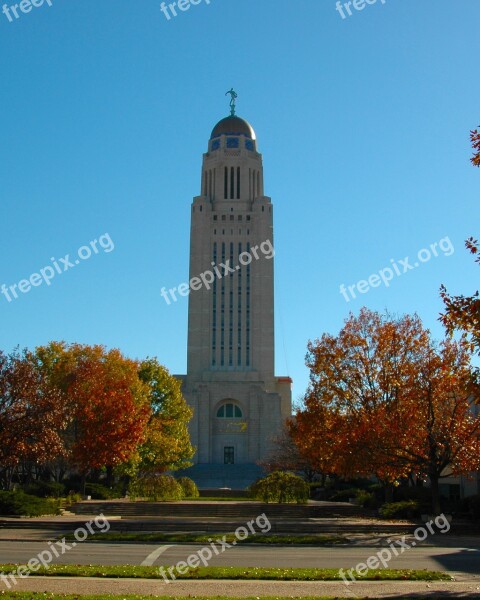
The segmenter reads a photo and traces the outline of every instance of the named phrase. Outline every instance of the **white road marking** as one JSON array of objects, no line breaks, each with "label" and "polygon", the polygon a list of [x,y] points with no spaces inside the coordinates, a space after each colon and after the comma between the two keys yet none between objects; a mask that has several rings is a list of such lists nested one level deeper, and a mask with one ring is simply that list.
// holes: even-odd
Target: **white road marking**
[{"label": "white road marking", "polygon": [[175,545],[162,545],[155,550],[150,554],[147,557],[141,564],[141,566],[153,566],[153,565],[160,555],[164,553],[165,551],[174,546]]}]

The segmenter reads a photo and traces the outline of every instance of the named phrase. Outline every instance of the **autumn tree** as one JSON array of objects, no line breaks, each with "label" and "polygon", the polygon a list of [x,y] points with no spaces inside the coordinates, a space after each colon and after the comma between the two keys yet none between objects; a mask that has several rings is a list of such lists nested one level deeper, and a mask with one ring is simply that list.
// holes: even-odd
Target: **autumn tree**
[{"label": "autumn tree", "polygon": [[[445,313],[441,314],[440,319],[445,326],[449,335],[457,331],[461,332],[469,342],[471,351],[476,352],[480,355],[480,295],[478,290],[471,296],[451,296],[447,291],[446,287],[442,286],[440,292],[442,298],[446,309]],[[477,240],[471,238],[465,242],[467,249],[476,257],[475,260],[480,265],[480,251]]]},{"label": "autumn tree", "polygon": [[473,151],[474,149],[474,154],[471,160],[472,164],[477,167],[480,167],[480,132],[478,129],[471,131],[470,135]]},{"label": "autumn tree", "polygon": [[62,439],[59,433],[65,425],[65,420],[60,392],[45,379],[27,351],[22,353],[17,352],[7,355],[0,352],[0,476],[3,486],[10,489],[14,475],[18,481],[25,481],[30,478],[37,476],[53,455],[64,456],[65,450]]},{"label": "autumn tree", "polygon": [[[461,332],[470,343],[472,352],[477,352],[480,357],[480,297],[478,289],[472,296],[451,296],[447,291],[446,287],[441,285],[440,293],[445,305],[446,311],[440,315],[440,319],[451,336],[456,331]],[[472,164],[477,167],[480,167],[480,133],[477,129],[471,132],[471,140],[474,151],[474,155],[471,159]],[[475,256],[475,262],[480,265],[480,249],[477,240],[472,237],[465,241],[466,249]]]},{"label": "autumn tree", "polygon": [[138,371],[139,380],[149,389],[149,399],[151,410],[150,416],[146,426],[145,439],[139,449],[140,462],[139,469],[143,471],[153,471],[160,472],[185,468],[192,465],[190,460],[194,454],[194,449],[191,444],[188,429],[188,424],[194,414],[182,395],[180,381],[175,378],[155,359],[147,359],[140,364]]},{"label": "autumn tree", "polygon": [[302,474],[307,481],[313,481],[318,472],[311,463],[308,454],[304,454],[300,445],[295,442],[293,432],[296,427],[296,418],[291,418],[286,421],[281,432],[271,440],[271,447],[269,452],[265,458],[258,463],[263,469],[269,473],[282,470],[286,470]]},{"label": "autumn tree", "polygon": [[75,344],[68,346],[63,343],[52,343],[36,350],[36,357],[40,367],[50,380],[63,394],[65,410],[71,425],[62,433],[68,450],[70,463],[85,475],[91,470],[106,467],[111,471],[113,467],[129,460],[145,440],[145,429],[151,415],[149,388],[138,378],[138,363],[126,358],[117,350],[107,351],[103,346],[90,346]]},{"label": "autumn tree", "polygon": [[436,512],[440,512],[439,480],[451,472],[454,476],[465,475],[480,469],[480,416],[475,416],[472,405],[476,391],[471,382],[470,354],[466,345],[462,342],[455,342],[446,340],[438,346],[431,344],[422,357],[416,393],[403,405],[401,417],[415,425],[406,438],[399,443],[393,443],[391,453],[397,462],[411,465],[419,476],[428,476],[431,486],[433,507]]},{"label": "autumn tree", "polygon": [[313,400],[313,396],[309,396],[306,400],[306,408],[297,410],[296,415],[287,422],[288,432],[297,449],[300,464],[306,464],[311,472],[320,474],[324,482],[327,475],[341,474],[348,477],[356,475],[356,469],[352,469],[354,463],[348,460],[348,452],[342,453],[347,448],[342,448],[338,441],[348,434],[346,418],[341,412]]},{"label": "autumn tree", "polygon": [[145,438],[145,428],[150,416],[147,388],[138,381],[136,364],[121,356],[118,351],[111,351],[101,360],[90,357],[86,357],[80,361],[75,372],[75,378],[68,390],[70,398],[74,405],[75,438],[72,448],[72,462],[83,472],[104,467],[112,468],[129,460]]},{"label": "autumn tree", "polygon": [[[413,474],[431,479],[433,508],[439,511],[438,484],[447,466],[456,474],[467,474],[480,466],[479,417],[475,417],[471,409],[470,367],[468,353],[462,343],[446,342],[437,348],[417,316],[396,318],[363,309],[358,317],[351,315],[338,336],[324,335],[309,346],[307,365],[310,369],[310,384],[305,400],[305,408],[297,414],[296,441],[313,461],[323,460],[332,472],[346,476],[376,474],[382,481],[391,482]],[[320,452],[316,446],[323,443]],[[327,438],[322,442],[323,431]]]}]

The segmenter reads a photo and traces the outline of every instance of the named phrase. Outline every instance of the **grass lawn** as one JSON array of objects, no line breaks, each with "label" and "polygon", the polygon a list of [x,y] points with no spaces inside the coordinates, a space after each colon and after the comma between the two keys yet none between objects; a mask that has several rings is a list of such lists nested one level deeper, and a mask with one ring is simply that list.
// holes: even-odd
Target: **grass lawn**
[{"label": "grass lawn", "polygon": [[[132,533],[108,532],[91,538],[90,542],[126,542],[179,543],[194,543],[207,544],[216,537],[223,538],[224,533],[196,534],[170,534],[158,532],[152,533]],[[231,534],[226,534],[226,540],[229,544],[234,541],[238,544],[270,544],[293,545],[316,545],[320,546],[347,543],[347,539],[341,536],[335,535],[266,535],[258,534],[254,536],[250,536],[243,540],[238,540],[233,533]],[[74,540],[73,534],[66,537],[67,539]]]},{"label": "grass lawn", "polygon": [[[189,569],[185,574],[181,575],[175,570],[176,579],[189,580],[262,580],[297,581],[329,581],[342,580],[338,569],[264,568],[248,567],[200,567]],[[59,576],[107,578],[129,578],[162,579],[158,566],[136,566],[52,565],[47,569],[43,567],[31,575],[36,576]],[[372,581],[442,581],[451,580],[450,576],[444,573],[422,570],[402,570],[378,569],[369,571],[362,575],[355,575],[357,580]],[[18,565],[5,564],[0,566],[0,572],[7,574],[14,573]]]}]

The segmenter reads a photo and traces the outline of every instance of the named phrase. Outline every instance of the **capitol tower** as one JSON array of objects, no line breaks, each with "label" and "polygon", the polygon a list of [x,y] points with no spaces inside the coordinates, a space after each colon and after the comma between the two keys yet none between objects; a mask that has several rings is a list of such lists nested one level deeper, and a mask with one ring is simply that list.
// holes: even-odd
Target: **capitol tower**
[{"label": "capitol tower", "polygon": [[236,489],[244,488],[261,474],[257,462],[267,457],[273,437],[281,432],[283,423],[291,414],[291,378],[274,376],[274,261],[273,206],[270,198],[265,196],[262,156],[258,151],[255,132],[249,123],[235,115],[235,92],[231,89],[231,114],[217,123],[213,129],[203,161],[201,180],[201,195],[194,198],[191,209],[190,280],[198,278],[189,295],[188,344],[187,376],[181,376],[183,394],[195,413],[189,427],[192,443],[197,449],[193,467],[185,471],[202,488],[230,487]]}]

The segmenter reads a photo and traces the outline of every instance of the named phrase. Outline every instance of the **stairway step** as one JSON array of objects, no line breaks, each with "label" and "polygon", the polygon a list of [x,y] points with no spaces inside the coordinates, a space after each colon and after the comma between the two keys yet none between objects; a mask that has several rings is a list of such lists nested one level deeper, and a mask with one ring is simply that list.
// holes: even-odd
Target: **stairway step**
[{"label": "stairway step", "polygon": [[360,507],[344,503],[319,503],[304,505],[290,505],[266,504],[254,502],[216,503],[198,501],[177,503],[152,502],[98,501],[88,501],[75,504],[70,510],[76,514],[103,514],[115,516],[132,517],[152,516],[159,517],[210,518],[238,518],[245,519],[254,518],[266,511],[272,518],[295,519],[328,518],[341,518],[368,515],[369,513]]}]

